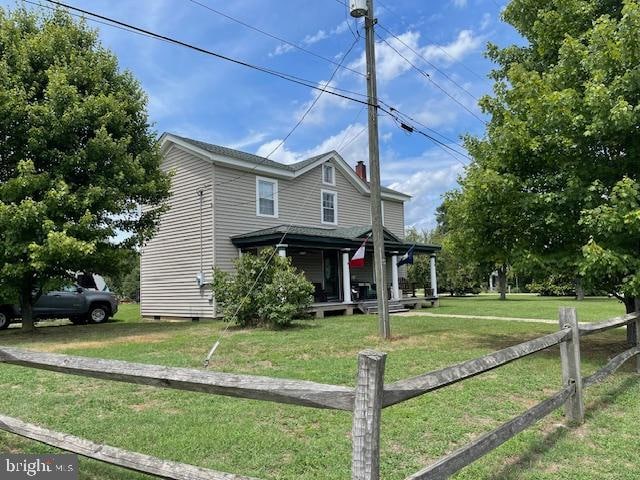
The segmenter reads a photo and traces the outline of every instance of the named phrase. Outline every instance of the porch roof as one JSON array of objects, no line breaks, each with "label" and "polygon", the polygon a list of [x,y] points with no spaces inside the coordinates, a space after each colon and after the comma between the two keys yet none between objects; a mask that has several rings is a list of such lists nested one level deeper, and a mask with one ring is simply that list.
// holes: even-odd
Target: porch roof
[{"label": "porch roof", "polygon": [[[239,248],[249,248],[263,246],[275,245],[281,242],[293,247],[318,248],[357,248],[372,231],[371,225],[348,227],[325,228],[294,225],[280,225],[278,226],[259,230],[231,237],[232,243]],[[404,253],[414,244],[405,242],[385,228],[384,231],[385,251],[396,251]],[[414,252],[431,254],[441,250],[439,245],[415,244]],[[282,237],[286,234],[285,238],[282,242]],[[372,244],[368,243],[369,249]]]}]

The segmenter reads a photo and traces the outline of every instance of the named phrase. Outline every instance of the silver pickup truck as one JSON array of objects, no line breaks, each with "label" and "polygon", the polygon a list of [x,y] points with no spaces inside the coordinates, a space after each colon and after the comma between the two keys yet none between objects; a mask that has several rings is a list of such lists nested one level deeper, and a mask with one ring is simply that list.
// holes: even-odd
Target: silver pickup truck
[{"label": "silver pickup truck", "polygon": [[[69,318],[74,324],[95,323],[104,323],[118,311],[118,301],[115,295],[109,291],[101,277],[97,275],[79,275],[76,283],[67,285],[59,290],[47,292],[40,297],[34,306],[34,315],[37,320],[56,318]],[[8,328],[10,323],[20,321],[20,308],[16,305],[6,305],[0,305],[0,330]]]}]

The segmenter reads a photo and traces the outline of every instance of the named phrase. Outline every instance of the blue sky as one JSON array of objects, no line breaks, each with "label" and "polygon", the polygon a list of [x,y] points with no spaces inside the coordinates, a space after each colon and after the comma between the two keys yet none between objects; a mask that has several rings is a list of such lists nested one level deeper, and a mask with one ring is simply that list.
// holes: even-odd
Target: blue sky
[{"label": "blue sky", "polygon": [[[177,46],[90,22],[100,33],[103,44],[118,56],[121,67],[133,72],[149,96],[149,117],[159,133],[166,131],[266,156],[290,130],[319,92]],[[521,41],[516,31],[499,20],[503,0],[376,0],[376,13],[380,26],[394,33],[424,59],[393,39],[387,41],[427,74],[438,87],[409,65],[384,43],[377,43],[379,99],[453,140],[466,133],[483,135],[484,124],[443,93],[442,89],[480,117],[475,99],[492,90],[487,75],[492,65],[483,57],[488,40],[502,46]],[[240,25],[189,0],[66,0],[69,4],[93,11],[251,63],[292,74],[319,83],[330,79],[336,66]],[[327,58],[340,60],[356,40],[353,33],[359,31],[364,36],[362,22],[349,18],[342,0],[233,0],[197,0],[203,4]],[[414,196],[406,208],[406,225],[431,229],[435,224],[434,212],[444,192],[454,187],[467,159],[454,159],[422,135],[405,133],[385,114],[380,119],[382,183]],[[335,149],[351,164],[368,159],[365,109],[359,104],[324,94],[299,128],[271,158],[288,163]],[[364,77],[350,70],[364,71],[364,37],[360,38],[344,63],[352,70],[340,69],[331,83],[339,88],[365,93]],[[2,7],[13,8],[16,2],[0,0]],[[386,40],[388,33],[379,27],[378,34]]]}]

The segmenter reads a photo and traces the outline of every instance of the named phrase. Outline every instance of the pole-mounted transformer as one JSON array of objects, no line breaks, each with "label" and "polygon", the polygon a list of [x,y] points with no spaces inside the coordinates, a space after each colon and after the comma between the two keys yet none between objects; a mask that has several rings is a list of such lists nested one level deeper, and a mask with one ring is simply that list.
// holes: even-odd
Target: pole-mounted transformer
[{"label": "pole-mounted transformer", "polygon": [[368,11],[367,6],[367,0],[350,0],[350,13],[352,17],[358,18],[362,17],[366,15]]}]

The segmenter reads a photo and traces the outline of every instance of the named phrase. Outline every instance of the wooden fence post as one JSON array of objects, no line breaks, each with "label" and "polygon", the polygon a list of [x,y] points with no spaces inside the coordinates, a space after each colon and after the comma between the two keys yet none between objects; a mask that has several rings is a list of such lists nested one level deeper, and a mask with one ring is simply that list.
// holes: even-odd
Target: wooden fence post
[{"label": "wooden fence post", "polygon": [[384,374],[386,354],[366,349],[358,354],[358,368],[353,417],[352,438],[353,451],[352,455],[352,480],[379,480],[380,476],[379,468],[380,458],[380,427],[383,396]]},{"label": "wooden fence post", "polygon": [[575,384],[575,391],[567,400],[565,404],[565,414],[569,421],[581,424],[584,422],[584,403],[581,371],[580,348],[580,334],[578,326],[578,321],[576,309],[563,307],[560,310],[559,320],[560,328],[571,327],[571,338],[560,344],[563,385]]}]

